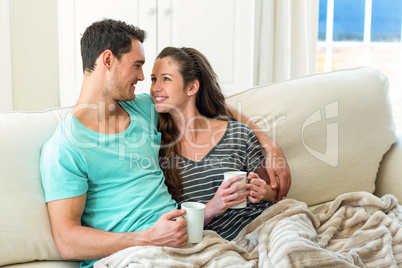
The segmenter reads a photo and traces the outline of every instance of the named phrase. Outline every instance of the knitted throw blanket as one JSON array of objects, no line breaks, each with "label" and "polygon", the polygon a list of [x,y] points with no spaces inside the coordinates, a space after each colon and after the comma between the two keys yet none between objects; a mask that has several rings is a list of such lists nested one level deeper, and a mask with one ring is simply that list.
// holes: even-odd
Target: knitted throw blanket
[{"label": "knitted throw blanket", "polygon": [[197,244],[189,244],[185,247],[180,249],[164,247],[156,247],[148,246],[128,248],[96,262],[94,268],[173,267],[322,267],[402,267],[402,210],[396,198],[391,195],[386,195],[380,198],[366,192],[355,192],[341,195],[333,201],[309,208],[305,203],[290,199],[283,200],[272,206],[243,229],[236,238],[230,242],[211,231],[204,231],[203,240]]}]

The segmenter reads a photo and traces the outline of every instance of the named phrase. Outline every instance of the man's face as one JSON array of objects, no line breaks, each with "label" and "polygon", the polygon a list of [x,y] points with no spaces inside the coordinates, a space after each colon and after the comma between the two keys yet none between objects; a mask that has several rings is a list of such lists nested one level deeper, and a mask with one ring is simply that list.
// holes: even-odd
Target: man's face
[{"label": "man's face", "polygon": [[145,62],[145,58],[143,46],[141,42],[137,40],[132,40],[131,50],[127,53],[123,54],[119,61],[116,58],[110,70],[112,75],[110,84],[106,86],[105,93],[116,101],[131,101],[135,99],[135,88],[138,81],[143,81],[144,79],[143,66]]}]

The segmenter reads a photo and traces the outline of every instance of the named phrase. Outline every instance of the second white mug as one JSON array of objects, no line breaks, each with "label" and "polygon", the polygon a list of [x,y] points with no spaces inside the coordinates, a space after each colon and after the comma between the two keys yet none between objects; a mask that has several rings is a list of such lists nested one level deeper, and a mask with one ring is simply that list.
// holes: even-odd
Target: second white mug
[{"label": "second white mug", "polygon": [[[239,181],[232,183],[231,186],[239,184],[243,184],[247,183],[247,172],[241,171],[230,171],[224,173],[224,181],[226,181],[230,179],[231,178],[238,176],[243,176],[243,179]],[[247,201],[245,201],[237,205],[230,207],[233,209],[239,209],[247,207]],[[242,192],[246,190],[240,190],[237,192]]]}]

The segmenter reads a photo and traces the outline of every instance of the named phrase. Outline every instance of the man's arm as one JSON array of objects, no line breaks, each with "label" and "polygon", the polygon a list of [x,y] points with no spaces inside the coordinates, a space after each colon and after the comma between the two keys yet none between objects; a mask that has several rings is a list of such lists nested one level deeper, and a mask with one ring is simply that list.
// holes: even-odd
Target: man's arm
[{"label": "man's arm", "polygon": [[277,143],[268,136],[252,121],[245,115],[234,108],[228,105],[229,109],[233,114],[237,121],[247,124],[252,130],[260,143],[263,147],[266,153],[265,169],[266,169],[269,176],[270,183],[271,189],[277,189],[278,183],[276,177],[278,177],[279,181],[279,188],[277,196],[277,200],[280,200],[287,195],[291,185],[291,176],[290,169],[282,150]]},{"label": "man's arm", "polygon": [[105,231],[83,226],[81,224],[81,217],[83,213],[86,201],[86,194],[77,197],[48,202],[48,209],[50,217],[54,239],[58,249],[64,259],[99,259],[110,255],[120,250],[133,246],[155,245],[159,246],[180,247],[185,246],[188,237],[186,233],[186,222],[184,218],[180,218],[176,220],[171,220],[183,215],[185,210],[174,210],[161,216],[155,224],[150,229],[136,232],[117,233]]}]

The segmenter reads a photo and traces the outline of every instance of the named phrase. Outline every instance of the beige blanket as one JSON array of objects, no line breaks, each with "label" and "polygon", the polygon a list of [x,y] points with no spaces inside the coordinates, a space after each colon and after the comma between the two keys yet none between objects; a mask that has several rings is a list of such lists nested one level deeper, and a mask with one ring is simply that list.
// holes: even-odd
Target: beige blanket
[{"label": "beige blanket", "polygon": [[95,268],[112,267],[127,268],[140,267],[269,267],[402,267],[402,211],[397,199],[389,194],[380,198],[365,192],[343,194],[331,202],[309,208],[304,203],[291,199],[282,200],[267,210],[242,230],[234,241],[228,242],[212,231],[204,231],[203,240],[197,244],[192,244],[180,249],[148,246],[127,248],[95,263]]}]

